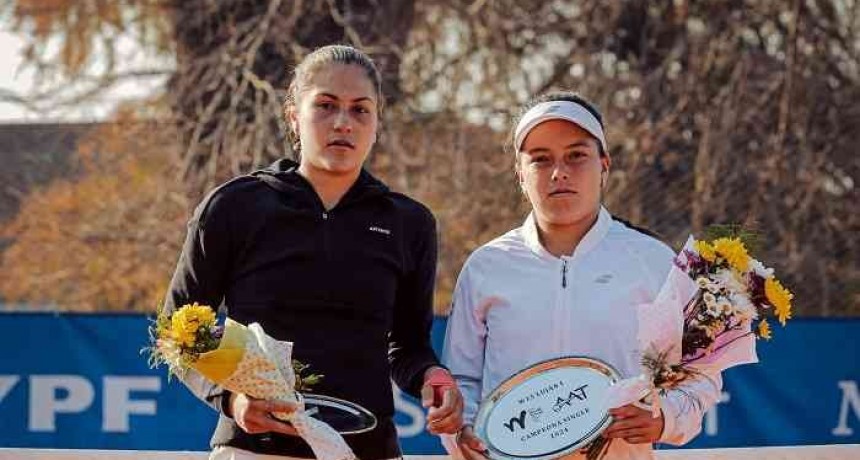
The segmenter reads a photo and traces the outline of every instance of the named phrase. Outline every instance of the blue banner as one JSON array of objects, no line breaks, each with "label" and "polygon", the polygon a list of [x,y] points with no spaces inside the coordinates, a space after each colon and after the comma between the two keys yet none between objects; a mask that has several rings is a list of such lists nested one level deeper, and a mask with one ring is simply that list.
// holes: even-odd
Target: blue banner
[{"label": "blue banner", "polygon": [[[7,313],[0,315],[0,447],[177,450],[206,450],[217,415],[195,398],[178,380],[168,382],[164,369],[150,370],[140,351],[146,344],[148,319],[140,315]],[[722,402],[705,416],[703,433],[688,447],[726,447],[849,443],[860,443],[860,346],[860,319],[819,320],[799,319],[775,331],[774,341],[758,343],[761,363],[732,369],[726,373]],[[415,399],[396,392],[397,422],[406,454],[443,453],[437,439],[424,431],[423,411]],[[433,331],[434,346],[439,350],[444,336],[445,319],[437,319]]]}]

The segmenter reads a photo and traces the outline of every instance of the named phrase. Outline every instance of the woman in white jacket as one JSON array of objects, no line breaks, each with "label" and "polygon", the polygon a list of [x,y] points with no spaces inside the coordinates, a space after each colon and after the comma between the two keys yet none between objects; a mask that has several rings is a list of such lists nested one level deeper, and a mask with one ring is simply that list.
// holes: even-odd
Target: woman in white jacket
[{"label": "woman in white jacket", "polygon": [[[512,374],[541,361],[570,355],[589,356],[611,364],[625,378],[640,374],[636,305],[654,300],[672,264],[674,252],[662,242],[613,218],[602,205],[602,194],[611,164],[602,118],[596,107],[574,93],[551,93],[537,98],[526,105],[515,126],[512,139],[518,181],[533,208],[523,224],[481,247],[469,257],[458,279],[442,358],[453,374],[465,398],[464,428],[455,440],[445,440],[453,454],[470,460],[484,458],[485,448],[471,429],[481,400]],[[662,397],[662,412],[655,419],[648,410],[631,405],[611,410],[614,421],[602,435],[613,439],[606,459],[651,459],[653,442],[683,444],[699,433],[704,412],[717,402],[722,384],[718,375],[703,377]]]}]

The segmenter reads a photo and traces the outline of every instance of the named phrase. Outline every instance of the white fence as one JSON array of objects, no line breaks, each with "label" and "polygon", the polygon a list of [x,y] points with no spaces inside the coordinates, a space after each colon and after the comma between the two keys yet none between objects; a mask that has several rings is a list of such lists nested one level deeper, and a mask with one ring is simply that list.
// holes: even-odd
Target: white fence
[{"label": "white fence", "polygon": [[[706,449],[699,450],[695,449],[656,451],[657,460],[687,459],[708,460],[860,460],[860,445],[854,444],[838,445],[749,448]],[[208,452],[150,451],[108,450],[70,450],[48,449],[16,449],[0,448],[0,460],[143,460],[147,459],[170,460],[204,460],[208,458]],[[446,456],[406,456],[406,460],[446,460]]]}]

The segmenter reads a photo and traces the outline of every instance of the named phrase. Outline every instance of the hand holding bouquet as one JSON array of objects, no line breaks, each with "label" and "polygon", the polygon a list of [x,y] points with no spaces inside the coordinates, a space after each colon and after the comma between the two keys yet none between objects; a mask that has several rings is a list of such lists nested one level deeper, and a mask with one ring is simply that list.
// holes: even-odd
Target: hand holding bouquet
[{"label": "hand holding bouquet", "polygon": [[[606,403],[607,408],[615,408],[645,400],[650,405],[654,418],[660,415],[660,395],[679,387],[691,378],[716,373],[737,365],[758,362],[755,346],[756,337],[770,339],[772,334],[768,317],[775,318],[784,326],[791,317],[791,303],[793,296],[774,275],[772,270],[750,256],[744,242],[738,237],[715,238],[711,241],[695,240],[691,237],[679,255],[655,301],[638,308],[639,331],[638,340],[643,353],[642,359],[643,375],[623,380],[611,388]],[[600,445],[588,456],[595,459],[606,446]]]},{"label": "hand holding bouquet", "polygon": [[301,377],[301,371],[307,367],[291,359],[293,343],[276,340],[266,334],[257,322],[246,327],[228,318],[222,326],[217,325],[215,312],[207,306],[194,303],[183,307],[168,315],[161,311],[149,333],[153,344],[150,348],[150,364],[154,367],[166,362],[171,374],[182,375],[192,368],[206,378],[228,390],[255,398],[293,403],[299,407],[298,411],[272,414],[278,419],[290,422],[299,434],[311,447],[317,459],[332,460],[355,459],[354,455],[339,433],[323,422],[304,414],[301,395],[297,391],[316,382],[320,376]]}]

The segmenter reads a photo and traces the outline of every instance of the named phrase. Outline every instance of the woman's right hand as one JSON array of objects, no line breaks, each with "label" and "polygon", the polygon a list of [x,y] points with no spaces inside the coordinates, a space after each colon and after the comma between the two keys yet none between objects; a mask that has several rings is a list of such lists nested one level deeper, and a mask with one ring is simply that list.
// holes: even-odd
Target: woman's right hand
[{"label": "woman's right hand", "polygon": [[466,460],[487,460],[488,458],[485,454],[487,450],[484,444],[475,434],[471,425],[464,425],[462,429],[457,436],[456,441],[461,452]]},{"label": "woman's right hand", "polygon": [[243,394],[231,393],[229,406],[232,417],[243,431],[252,434],[272,432],[294,436],[298,436],[297,430],[290,424],[276,419],[272,414],[276,412],[292,412],[298,409],[298,404],[289,402],[255,399]]}]

